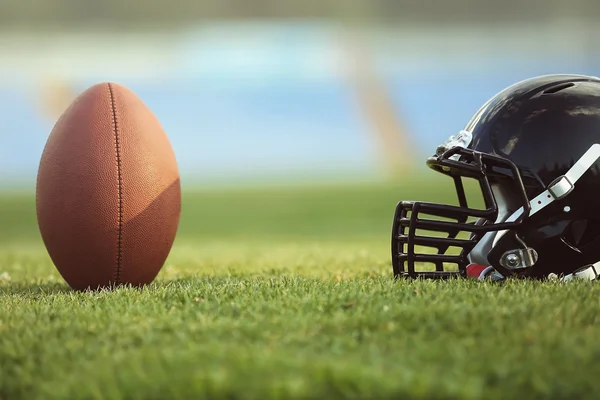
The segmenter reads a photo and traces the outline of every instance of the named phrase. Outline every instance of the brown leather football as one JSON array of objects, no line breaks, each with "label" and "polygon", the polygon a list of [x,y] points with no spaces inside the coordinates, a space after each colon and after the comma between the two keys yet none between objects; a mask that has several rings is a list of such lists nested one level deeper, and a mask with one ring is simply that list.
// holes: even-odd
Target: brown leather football
[{"label": "brown leather football", "polygon": [[91,87],[77,97],[56,123],[46,143],[39,166],[36,191],[36,207],[38,223],[42,239],[53,262],[62,276],[72,288],[80,290],[128,284],[138,286],[152,282],[160,271],[172,247],[180,219],[181,202],[180,179],[176,159],[168,138],[154,114],[131,90],[114,83],[102,83]]}]

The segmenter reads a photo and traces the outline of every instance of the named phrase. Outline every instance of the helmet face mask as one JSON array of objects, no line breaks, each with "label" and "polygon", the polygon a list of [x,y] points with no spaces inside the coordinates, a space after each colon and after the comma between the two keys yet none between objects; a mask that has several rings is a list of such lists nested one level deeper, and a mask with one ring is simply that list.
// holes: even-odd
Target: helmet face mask
[{"label": "helmet face mask", "polygon": [[[426,161],[429,167],[454,179],[459,206],[437,203],[402,201],[397,205],[392,228],[392,265],[395,276],[416,277],[440,279],[466,276],[467,266],[471,264],[490,266],[504,276],[514,276],[538,278],[572,274],[600,260],[600,212],[595,210],[593,198],[600,193],[600,95],[600,78],[575,75],[549,75],[522,81],[506,89],[488,101],[475,115],[466,128],[437,148],[436,154]],[[463,184],[463,177],[477,180],[484,200],[484,209],[469,208]]]},{"label": "helmet face mask", "polygon": [[[486,170],[498,167],[510,170],[513,175],[513,181],[519,194],[520,206],[529,212],[530,206],[517,167],[511,162],[492,155],[484,154],[460,147],[455,147],[446,151],[434,160],[429,159],[428,164],[445,171],[453,177],[459,202],[458,206],[436,203],[401,201],[397,206],[394,221],[392,246],[394,275],[418,276],[430,278],[447,278],[465,274],[465,269],[469,262],[467,257],[486,233],[515,228],[526,218],[527,212],[518,217],[515,221],[505,222],[506,207],[502,207],[501,213]],[[475,178],[479,182],[485,206],[483,210],[469,207],[463,183],[463,177]],[[436,267],[436,272],[417,272],[415,263],[433,263]],[[416,246],[429,247],[437,250],[437,254],[420,254],[416,252]],[[447,237],[419,235],[420,230],[445,234]],[[447,271],[448,264],[454,264],[458,271]],[[461,250],[458,254],[447,254],[452,248]],[[466,238],[459,238],[460,233],[471,234]],[[463,161],[455,160],[456,155],[462,156]]]}]

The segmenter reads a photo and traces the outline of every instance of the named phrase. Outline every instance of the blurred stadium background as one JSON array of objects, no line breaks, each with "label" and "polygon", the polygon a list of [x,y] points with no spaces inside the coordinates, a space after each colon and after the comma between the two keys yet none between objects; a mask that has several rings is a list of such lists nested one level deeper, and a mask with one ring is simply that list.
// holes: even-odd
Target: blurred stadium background
[{"label": "blurred stadium background", "polygon": [[53,123],[76,94],[98,81],[114,81],[129,86],[153,109],[169,134],[180,164],[183,188],[195,185],[235,184],[262,181],[309,181],[337,179],[401,179],[403,166],[410,175],[421,170],[423,158],[441,141],[458,131],[485,100],[512,82],[537,74],[566,72],[600,75],[598,31],[599,1],[585,0],[476,1],[472,0],[340,0],[289,2],[273,0],[173,0],[167,1],[11,0],[0,3],[0,188],[33,188],[40,154]]}]

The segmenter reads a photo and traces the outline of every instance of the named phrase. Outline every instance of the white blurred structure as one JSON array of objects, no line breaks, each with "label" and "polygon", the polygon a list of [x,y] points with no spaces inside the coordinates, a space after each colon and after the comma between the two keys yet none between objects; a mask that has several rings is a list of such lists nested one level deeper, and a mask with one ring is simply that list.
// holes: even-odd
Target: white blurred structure
[{"label": "white blurred structure", "polygon": [[563,17],[552,24],[475,25],[453,24],[431,26],[419,23],[391,28],[378,25],[349,30],[346,24],[332,20],[258,21],[247,22],[213,21],[170,30],[102,31],[5,31],[0,36],[0,95],[3,123],[0,139],[0,184],[32,185],[40,152],[55,119],[74,95],[98,81],[116,81],[131,87],[155,111],[171,138],[182,170],[183,182],[234,181],[253,179],[316,179],[339,176],[385,177],[389,170],[421,161],[439,142],[458,131],[483,101],[510,83],[537,74],[561,72],[600,74],[596,50],[597,25]]}]

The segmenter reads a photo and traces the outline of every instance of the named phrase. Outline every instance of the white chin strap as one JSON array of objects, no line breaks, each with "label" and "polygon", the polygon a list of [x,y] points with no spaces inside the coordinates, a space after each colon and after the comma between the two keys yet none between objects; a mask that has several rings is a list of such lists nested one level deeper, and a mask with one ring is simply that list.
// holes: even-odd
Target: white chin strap
[{"label": "white chin strap", "polygon": [[556,280],[564,282],[567,282],[575,280],[594,280],[598,279],[598,271],[600,271],[600,262],[596,263],[575,272],[561,277],[556,274],[552,273],[548,276],[548,280]]},{"label": "white chin strap", "polygon": [[[574,190],[575,184],[590,168],[600,157],[600,144],[593,144],[569,170],[567,173],[557,178],[549,185],[547,189],[530,201],[530,205],[531,209],[529,215],[535,214],[557,200],[563,199]],[[571,280],[576,278],[591,279],[596,279],[597,275],[593,264],[592,266],[563,277],[562,280]],[[519,218],[523,212],[523,206],[507,218],[506,222],[513,222]],[[506,230],[498,232],[493,241],[492,248],[496,246],[497,242],[509,231]],[[600,262],[594,265],[600,266]]]}]

